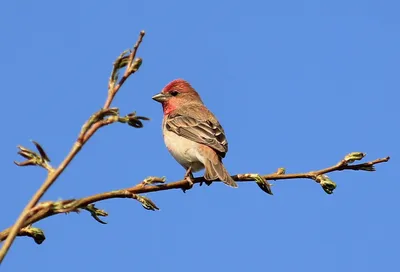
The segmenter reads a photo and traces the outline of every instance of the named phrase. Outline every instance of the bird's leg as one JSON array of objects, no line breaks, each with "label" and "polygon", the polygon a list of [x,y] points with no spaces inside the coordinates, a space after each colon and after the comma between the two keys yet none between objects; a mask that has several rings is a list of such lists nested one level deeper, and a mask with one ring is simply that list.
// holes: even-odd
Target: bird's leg
[{"label": "bird's leg", "polygon": [[184,179],[188,182],[187,187],[182,189],[185,194],[186,190],[188,190],[192,188],[193,186],[193,180],[194,178],[192,173],[191,170],[191,168],[192,170],[191,165],[187,170],[185,174]]}]

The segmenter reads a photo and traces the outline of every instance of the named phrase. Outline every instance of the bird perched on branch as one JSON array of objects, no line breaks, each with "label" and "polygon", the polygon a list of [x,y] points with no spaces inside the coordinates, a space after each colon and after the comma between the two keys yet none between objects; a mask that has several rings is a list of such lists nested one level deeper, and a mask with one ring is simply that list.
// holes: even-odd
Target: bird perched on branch
[{"label": "bird perched on branch", "polygon": [[219,179],[229,186],[234,187],[238,187],[236,183],[231,177],[222,163],[222,158],[224,158],[228,150],[228,143],[224,131],[222,127],[216,118],[207,108],[203,103],[199,95],[191,85],[186,81],[182,79],[176,79],[166,85],[160,93],[153,96],[152,99],[162,104],[164,114],[162,127],[164,140],[167,147],[172,156],[187,170],[185,176],[189,183],[193,177],[192,172],[196,172],[205,168],[204,178],[208,181]]}]

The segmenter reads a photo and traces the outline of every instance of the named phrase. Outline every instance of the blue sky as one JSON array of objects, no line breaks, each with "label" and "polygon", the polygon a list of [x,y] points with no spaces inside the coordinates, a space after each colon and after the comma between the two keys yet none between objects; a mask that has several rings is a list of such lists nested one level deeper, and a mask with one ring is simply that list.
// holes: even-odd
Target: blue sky
[{"label": "blue sky", "polygon": [[2,266],[2,271],[104,271],[108,270],[159,271],[399,271],[398,256],[400,239],[398,235],[400,224],[397,209],[399,202],[398,143],[400,36],[399,2],[394,1],[104,1],[1,1],[0,6],[1,41],[0,46],[3,109],[0,166],[1,193],[0,204],[2,208],[0,225],[2,229],[12,224],[26,203],[45,177],[45,172],[38,168],[18,168],[11,162],[17,159],[16,144],[31,147],[29,139],[36,140],[44,146],[56,166],[70,149],[84,121],[104,104],[112,61],[124,50],[132,46],[140,30],[145,29],[147,34],[138,55],[144,59],[143,66],[124,86],[113,104],[124,113],[135,111],[153,119],[141,130],[118,124],[102,129],[89,143],[45,196],[44,200],[68,199],[132,186],[149,175],[166,176],[169,181],[180,179],[184,172],[164,147],[161,132],[161,107],[150,98],[172,79],[185,78],[198,90],[207,106],[217,115],[227,134],[230,150],[224,162],[230,173],[270,173],[283,166],[290,172],[306,171],[330,166],[352,151],[366,151],[368,160],[391,155],[391,162],[377,166],[377,172],[342,172],[329,175],[339,185],[333,195],[326,195],[318,185],[308,180],[287,180],[274,182],[274,196],[265,195],[255,184],[240,184],[238,191],[218,183],[208,187],[196,187],[184,195],[180,190],[147,194],[162,210],[150,213],[133,200],[121,199],[105,201],[96,205],[109,212],[108,225],[100,225],[86,213],[55,216],[36,224],[45,231],[47,239],[40,247],[27,238],[18,238]]}]

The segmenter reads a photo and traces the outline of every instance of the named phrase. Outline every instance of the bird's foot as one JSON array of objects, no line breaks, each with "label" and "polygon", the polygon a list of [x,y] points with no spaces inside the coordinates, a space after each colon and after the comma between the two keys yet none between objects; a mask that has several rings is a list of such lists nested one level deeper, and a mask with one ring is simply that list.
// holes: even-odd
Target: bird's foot
[{"label": "bird's foot", "polygon": [[186,172],[184,178],[187,182],[187,186],[184,188],[182,188],[182,190],[185,194],[186,192],[186,191],[192,188],[194,183],[193,184],[193,179],[194,179],[193,175],[191,171],[191,167],[189,167]]},{"label": "bird's foot", "polygon": [[212,181],[209,181],[205,180],[205,181],[201,181],[199,185],[202,186],[203,184],[203,182],[208,186],[210,186],[212,183]]}]

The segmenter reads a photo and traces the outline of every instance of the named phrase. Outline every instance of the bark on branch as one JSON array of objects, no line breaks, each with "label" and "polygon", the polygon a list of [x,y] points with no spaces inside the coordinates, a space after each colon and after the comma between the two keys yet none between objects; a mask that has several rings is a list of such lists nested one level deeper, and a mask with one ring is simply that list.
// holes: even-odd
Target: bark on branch
[{"label": "bark on branch", "polygon": [[[94,219],[101,223],[105,223],[97,217],[101,216],[107,216],[108,213],[95,207],[94,203],[107,199],[120,198],[128,198],[138,200],[146,209],[157,210],[158,206],[148,198],[138,194],[177,189],[187,190],[190,183],[184,179],[175,182],[165,183],[165,178],[155,177],[149,177],[133,187],[101,193],[79,199],[75,199],[63,200],[55,202],[49,201],[40,203],[30,210],[28,217],[24,223],[23,228],[51,216],[64,213],[73,212],[78,212],[82,209],[89,211]],[[348,155],[336,165],[319,170],[301,173],[285,174],[283,168],[278,169],[275,173],[265,175],[251,174],[238,174],[231,177],[238,182],[256,182],[262,190],[271,193],[270,187],[266,189],[263,186],[269,187],[268,180],[301,179],[310,179],[320,184],[327,193],[331,193],[337,185],[327,177],[326,174],[337,171],[349,170],[370,171],[375,171],[374,165],[389,161],[389,157],[377,159],[372,161],[356,164],[350,164],[357,160],[362,159],[366,154],[359,152],[353,152]],[[6,239],[9,234],[11,227],[0,232],[0,241]],[[191,182],[201,184],[207,181],[202,177],[197,177]],[[27,235],[25,229],[22,229],[19,235],[24,236],[30,236],[36,240],[37,235]],[[218,179],[212,182],[219,182]],[[39,240],[40,244],[44,240]]]}]

